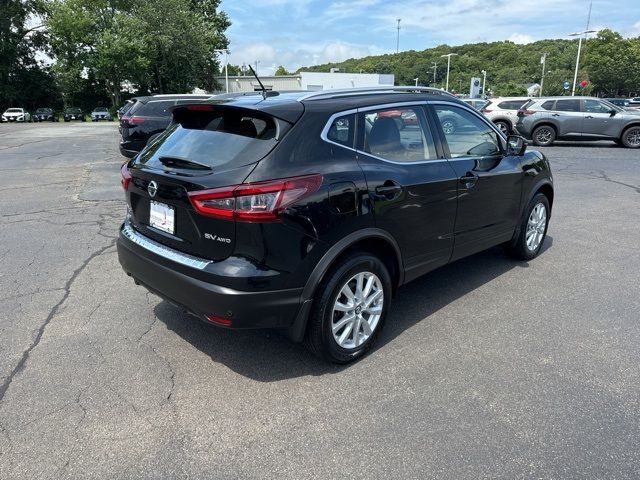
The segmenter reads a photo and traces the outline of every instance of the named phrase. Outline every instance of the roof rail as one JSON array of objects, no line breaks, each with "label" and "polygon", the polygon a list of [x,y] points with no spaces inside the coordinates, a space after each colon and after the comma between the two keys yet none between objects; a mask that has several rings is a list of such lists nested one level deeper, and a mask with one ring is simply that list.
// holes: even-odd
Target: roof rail
[{"label": "roof rail", "polygon": [[311,92],[298,98],[298,101],[313,99],[331,98],[343,96],[363,95],[374,94],[405,93],[426,93],[446,95],[456,98],[454,95],[446,91],[431,87],[401,86],[382,86],[378,87],[364,87],[341,89],[327,90]]}]

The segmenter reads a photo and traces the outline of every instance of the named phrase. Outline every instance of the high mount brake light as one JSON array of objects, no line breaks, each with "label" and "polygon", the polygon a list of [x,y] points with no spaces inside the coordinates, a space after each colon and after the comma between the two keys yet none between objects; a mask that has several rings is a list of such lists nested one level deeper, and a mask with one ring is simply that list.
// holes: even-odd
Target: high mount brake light
[{"label": "high mount brake light", "polygon": [[121,184],[124,190],[127,191],[130,183],[132,179],[132,177],[128,169],[127,162],[124,162],[121,168]]},{"label": "high mount brake light", "polygon": [[250,184],[244,184],[216,189],[190,192],[189,198],[196,211],[204,215],[228,219],[235,219],[240,221],[259,222],[278,221],[282,212],[297,201],[317,191],[322,183],[322,176],[318,174],[288,178]]}]

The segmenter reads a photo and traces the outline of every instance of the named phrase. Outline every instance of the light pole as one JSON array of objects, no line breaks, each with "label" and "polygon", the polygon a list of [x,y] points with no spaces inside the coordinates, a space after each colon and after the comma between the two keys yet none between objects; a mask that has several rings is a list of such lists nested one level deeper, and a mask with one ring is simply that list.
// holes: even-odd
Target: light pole
[{"label": "light pole", "polygon": [[481,72],[483,75],[482,93],[483,97],[487,98],[486,97],[485,89],[486,81],[486,74],[487,74],[486,70],[481,70]]},{"label": "light pole", "polygon": [[435,88],[436,84],[436,77],[437,67],[438,63],[437,62],[433,62],[432,65],[434,66],[430,67],[434,70],[433,81],[433,85]]},{"label": "light pole", "polygon": [[595,30],[584,30],[586,31],[569,34],[570,37],[579,36],[579,40],[578,51],[576,60],[576,64],[572,92],[572,96],[575,96],[575,92],[576,86],[579,67],[580,54],[581,50],[581,46],[583,38],[583,34],[585,36],[590,33],[595,33]]},{"label": "light pole", "polygon": [[542,97],[543,86],[544,82],[545,74],[546,58],[548,54],[548,53],[544,52],[541,58],[542,69],[542,73],[540,86],[539,93],[539,97]]},{"label": "light pole", "polygon": [[453,53],[448,53],[450,54],[441,55],[441,57],[447,57],[447,66],[446,83],[445,90],[448,91],[449,79],[450,64],[451,56],[456,56],[459,54]]},{"label": "light pole", "polygon": [[396,53],[399,53],[399,44],[400,26],[401,19],[399,17],[397,20],[397,38]]},{"label": "light pole", "polygon": [[255,60],[255,71],[257,77],[258,74],[258,65],[260,62],[259,60]]},{"label": "light pole", "polygon": [[414,78],[416,88],[418,85],[418,83],[419,77],[415,77],[417,78]]},{"label": "light pole", "polygon": [[228,69],[228,52],[230,52],[226,49],[215,49],[214,52],[217,53],[224,53],[225,55],[225,77],[226,93],[229,93]]}]

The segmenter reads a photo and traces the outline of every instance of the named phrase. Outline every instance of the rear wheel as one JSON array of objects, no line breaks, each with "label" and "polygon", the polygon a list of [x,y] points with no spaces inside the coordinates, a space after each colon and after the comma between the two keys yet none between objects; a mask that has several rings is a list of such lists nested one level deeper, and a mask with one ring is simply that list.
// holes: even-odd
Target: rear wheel
[{"label": "rear wheel", "polygon": [[540,146],[550,146],[556,138],[556,133],[553,127],[546,125],[544,125],[539,127],[534,130],[532,135],[532,139],[535,145]]},{"label": "rear wheel", "polygon": [[355,253],[332,268],[320,284],[310,317],[305,340],[306,346],[315,354],[333,363],[347,363],[364,355],[372,346],[385,321],[391,296],[391,279],[387,269],[381,260],[372,255],[364,253]]},{"label": "rear wheel", "polygon": [[510,134],[511,130],[511,129],[510,125],[503,121],[496,121],[495,124],[500,130],[500,131],[506,135]]},{"label": "rear wheel", "polygon": [[457,125],[455,121],[454,120],[449,118],[446,118],[441,120],[441,125],[444,133],[447,135],[453,134],[456,130]]},{"label": "rear wheel", "polygon": [[518,237],[511,243],[507,247],[510,253],[516,258],[523,260],[530,260],[536,257],[540,252],[547,232],[550,209],[548,198],[543,193],[537,193],[529,203],[521,222]]},{"label": "rear wheel", "polygon": [[640,126],[633,126],[626,129],[622,134],[621,141],[624,146],[628,148],[640,148]]}]

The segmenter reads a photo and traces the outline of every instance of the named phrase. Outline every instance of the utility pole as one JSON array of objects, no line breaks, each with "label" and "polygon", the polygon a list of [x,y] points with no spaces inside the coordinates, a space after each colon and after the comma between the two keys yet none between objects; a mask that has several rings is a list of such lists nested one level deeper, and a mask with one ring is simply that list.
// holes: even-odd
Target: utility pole
[{"label": "utility pole", "polygon": [[437,67],[438,63],[437,62],[433,62],[432,65],[431,70],[432,68],[434,72],[433,77],[433,85],[435,88],[436,82],[436,77]]},{"label": "utility pole", "polygon": [[449,76],[450,66],[451,56],[456,56],[459,54],[453,53],[448,53],[450,54],[441,55],[441,57],[447,57],[447,68],[446,83],[445,90],[448,91],[449,81]]},{"label": "utility pole", "polygon": [[579,40],[578,51],[576,60],[576,64],[572,92],[572,96],[575,96],[575,92],[577,81],[579,66],[581,47],[583,37],[591,33],[595,33],[595,30],[589,30],[590,19],[592,7],[592,2],[590,2],[588,14],[587,23],[585,31],[570,34],[569,36],[579,36]]},{"label": "utility pole", "polygon": [[483,97],[487,98],[486,97],[485,89],[486,81],[486,77],[487,73],[486,70],[481,70],[481,72],[483,75],[482,93]]},{"label": "utility pole", "polygon": [[414,78],[416,88],[418,85],[418,83],[419,77],[415,77],[417,78]]},{"label": "utility pole", "polygon": [[255,60],[255,71],[257,77],[258,74],[258,65],[260,62],[259,60]]},{"label": "utility pole", "polygon": [[214,52],[219,53],[224,53],[225,55],[225,75],[226,93],[229,93],[229,89],[228,70],[228,55],[229,51],[225,49],[215,49]]},{"label": "utility pole", "polygon": [[397,20],[397,40],[396,49],[396,53],[399,53],[399,42],[400,28],[401,30],[400,24],[401,20],[399,17]]},{"label": "utility pole", "polygon": [[548,54],[547,52],[543,53],[543,54],[541,58],[542,70],[542,74],[539,92],[539,97],[542,97],[542,95],[544,80],[545,74],[546,58]]}]

